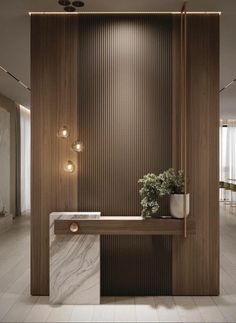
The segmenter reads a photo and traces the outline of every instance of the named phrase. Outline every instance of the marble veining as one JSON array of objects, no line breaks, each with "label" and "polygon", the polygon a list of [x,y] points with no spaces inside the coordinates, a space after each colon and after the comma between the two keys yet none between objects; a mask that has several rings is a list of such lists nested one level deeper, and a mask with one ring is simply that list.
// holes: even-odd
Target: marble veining
[{"label": "marble veining", "polygon": [[100,217],[100,212],[89,213],[79,212],[75,213],[69,212],[55,212],[50,214],[50,302],[53,304],[69,304],[73,305],[80,304],[100,304],[100,235],[54,235],[54,220],[59,219],[66,220],[95,218],[96,219]]}]

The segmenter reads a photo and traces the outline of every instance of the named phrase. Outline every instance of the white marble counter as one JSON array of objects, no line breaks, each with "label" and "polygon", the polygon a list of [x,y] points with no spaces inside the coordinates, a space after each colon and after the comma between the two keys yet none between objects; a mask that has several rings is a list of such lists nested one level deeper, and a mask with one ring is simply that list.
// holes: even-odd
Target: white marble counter
[{"label": "white marble counter", "polygon": [[68,304],[72,305],[81,304],[100,304],[100,235],[54,235],[54,220],[59,219],[66,220],[81,219],[96,219],[100,217],[100,212],[55,212],[50,214],[50,302],[54,304]]},{"label": "white marble counter", "polygon": [[122,221],[127,220],[135,220],[135,221],[139,220],[141,221],[145,219],[141,216],[101,216],[100,219],[103,220],[111,220],[115,221],[122,220]]}]

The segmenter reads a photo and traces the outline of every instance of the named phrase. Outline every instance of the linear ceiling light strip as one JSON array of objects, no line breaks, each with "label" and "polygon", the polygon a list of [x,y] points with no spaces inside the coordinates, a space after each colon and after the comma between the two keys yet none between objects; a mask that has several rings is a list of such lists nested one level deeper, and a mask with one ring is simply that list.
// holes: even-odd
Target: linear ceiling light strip
[{"label": "linear ceiling light strip", "polygon": [[219,91],[220,93],[226,89],[233,84],[236,80],[236,78],[233,80],[224,87]]},{"label": "linear ceiling light strip", "polygon": [[[152,11],[139,11],[141,12],[134,11],[128,11],[124,12],[120,11],[94,12],[95,11],[87,12],[83,11],[85,12],[79,11],[81,12],[28,12],[29,15],[95,15],[118,14],[122,15],[125,14],[135,14],[139,15],[152,14],[154,15],[159,14],[165,14],[182,15],[183,13],[184,12],[178,11],[164,11],[160,12]],[[205,11],[191,12],[190,11],[185,13],[188,15],[195,14],[216,14],[221,15],[221,13],[220,11],[212,12]]]},{"label": "linear ceiling light strip", "polygon": [[14,75],[10,72],[8,71],[0,65],[0,69],[11,77],[16,81],[22,86],[29,91],[31,91],[31,89],[20,80]]}]

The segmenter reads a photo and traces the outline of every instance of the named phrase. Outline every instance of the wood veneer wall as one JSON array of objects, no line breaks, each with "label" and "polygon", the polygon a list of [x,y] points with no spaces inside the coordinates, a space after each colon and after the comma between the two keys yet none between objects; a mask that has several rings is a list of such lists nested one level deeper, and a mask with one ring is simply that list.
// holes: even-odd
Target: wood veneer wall
[{"label": "wood veneer wall", "polygon": [[[81,183],[86,186],[80,172],[73,174],[68,174],[63,171],[63,163],[68,159],[76,160],[76,155],[69,150],[71,140],[77,137],[77,118],[78,94],[81,101],[80,88],[85,86],[79,82],[78,75],[82,66],[77,68],[78,60],[78,16],[32,15],[32,73],[31,77],[32,97],[32,206],[31,259],[31,290],[33,295],[48,295],[49,264],[48,242],[48,215],[51,211],[64,210],[78,210],[80,198],[84,208],[90,208],[78,181],[77,173],[81,179]],[[185,240],[181,238],[173,238],[172,273],[172,293],[181,295],[218,294],[218,282],[219,236],[217,192],[218,182],[218,78],[218,16],[210,15],[188,15],[188,110],[189,140],[188,156],[190,173],[191,213],[196,219],[197,227],[196,237],[189,237]],[[173,87],[173,122],[179,119],[178,82],[179,61],[177,53],[174,48],[173,63],[173,82],[169,90],[165,89],[171,95]],[[178,151],[174,146],[179,147],[178,134],[178,124],[173,124],[172,160],[174,165],[178,167],[179,156]],[[71,133],[70,140],[59,140],[56,136],[58,128],[64,124],[68,125]],[[139,207],[131,191],[131,199],[122,210],[132,214],[133,210],[138,213]],[[168,164],[160,164],[154,171],[169,167],[168,156],[164,155]],[[107,214],[113,210],[107,201],[104,209]],[[104,63],[101,56],[97,56],[97,68]],[[178,38],[173,39],[173,45],[178,47]],[[86,99],[94,101],[95,88],[94,93]],[[79,160],[81,167],[86,170],[83,160]],[[162,68],[161,76],[165,77],[166,69]],[[78,134],[83,137],[83,128],[80,128]],[[82,139],[88,149],[87,137]],[[107,102],[107,107],[111,103],[114,98],[110,98]],[[111,242],[108,237],[107,253]],[[155,141],[152,146],[155,155]],[[97,95],[97,105],[101,101]],[[94,207],[99,208],[99,200]],[[151,170],[149,163],[146,171]],[[78,111],[79,119],[82,114]],[[154,81],[153,88],[157,88]],[[141,15],[140,20],[146,17]],[[145,100],[149,100],[148,94]],[[129,111],[135,114],[135,110]],[[109,118],[110,123],[114,119]],[[119,212],[121,207],[117,205]],[[82,120],[86,123],[87,119]]]},{"label": "wood veneer wall", "polygon": [[[141,210],[140,203],[138,179],[148,172],[158,173],[171,166],[171,119],[172,101],[171,97],[172,55],[172,19],[170,15],[156,17],[152,16],[120,15],[107,15],[103,16],[87,15],[79,18],[79,45],[78,49],[79,65],[78,81],[80,94],[78,98],[78,126],[79,136],[86,146],[85,151],[79,155],[79,177],[78,194],[80,211],[101,211],[102,215],[140,215]],[[154,295],[171,293],[171,237],[143,237],[131,236],[121,237],[107,236],[101,238],[101,295]],[[160,214],[169,214],[168,202],[164,197],[160,202]],[[152,272],[146,269],[152,267]]]},{"label": "wood veneer wall", "polygon": [[[49,213],[53,211],[72,211],[78,209],[78,188],[77,173],[71,174],[64,172],[63,165],[68,159],[77,164],[77,155],[71,151],[70,146],[77,134],[77,21],[76,17],[64,16],[52,16],[34,15],[31,20],[31,86],[32,90],[31,94],[32,150],[32,174],[31,193],[32,197],[31,222],[31,294],[36,295],[48,295],[49,291]],[[68,140],[57,138],[58,129],[65,124],[69,127],[70,135]]]},{"label": "wood veneer wall", "polygon": [[[172,85],[172,15],[156,16],[116,15],[87,15],[79,18],[79,48],[79,69],[78,78],[79,86],[78,109],[78,126],[79,136],[86,146],[83,154],[79,154],[79,210],[87,211],[92,210],[101,211],[103,215],[140,215],[141,209],[140,203],[138,179],[149,172],[159,173],[172,165],[171,137]],[[165,199],[162,199],[160,213],[165,215],[169,213]]]},{"label": "wood veneer wall", "polygon": [[[48,214],[53,210],[87,210],[102,211],[102,215],[140,215],[140,201],[138,191],[138,179],[148,172],[158,173],[171,165],[171,72],[172,20],[170,15],[157,18],[153,16],[125,16],[119,15],[70,17],[48,16],[33,16],[32,23],[32,189],[32,294],[48,294]],[[102,254],[107,258],[112,250],[114,262],[110,263],[104,260],[102,267],[103,284],[102,289],[104,294],[167,294],[171,292],[171,237],[105,237],[102,243]],[[63,162],[75,156],[70,154],[68,143],[72,140],[61,140],[56,137],[56,132],[61,125],[66,124],[76,137],[76,113],[78,112],[78,137],[85,143],[85,151],[79,155],[77,176],[63,172]],[[124,279],[126,275],[119,258],[129,262],[127,269],[134,273],[133,280]],[[120,265],[119,285],[114,283],[117,277],[117,260]],[[161,208],[162,215],[168,213],[166,201]],[[149,267],[155,268],[151,274],[145,270]],[[146,261],[142,264],[142,254],[146,254]]]},{"label": "wood veneer wall", "polygon": [[[219,14],[203,15],[187,15],[187,142],[187,165],[189,181],[188,185],[190,194],[190,216],[196,220],[196,235],[189,236],[185,239],[173,237],[172,252],[172,291],[174,295],[219,295],[219,215],[218,186],[219,126]],[[176,168],[180,168],[180,133],[178,129],[181,114],[180,95],[180,86],[178,82],[180,69],[180,40],[179,36],[180,24],[180,18],[175,17],[173,27],[173,66],[177,67],[173,71],[173,122],[173,164]]]}]

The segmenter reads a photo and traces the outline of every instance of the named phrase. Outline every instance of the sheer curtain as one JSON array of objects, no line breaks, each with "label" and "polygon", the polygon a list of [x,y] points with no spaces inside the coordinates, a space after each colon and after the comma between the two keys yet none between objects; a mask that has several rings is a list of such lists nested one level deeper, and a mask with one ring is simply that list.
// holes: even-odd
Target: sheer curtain
[{"label": "sheer curtain", "polygon": [[21,214],[28,213],[30,212],[30,111],[24,107],[20,105],[20,133],[21,141],[20,139],[21,147]]},{"label": "sheer curtain", "polygon": [[220,180],[225,181],[226,181],[230,179],[236,179],[236,125],[231,124],[227,126],[221,126],[220,129]]}]

